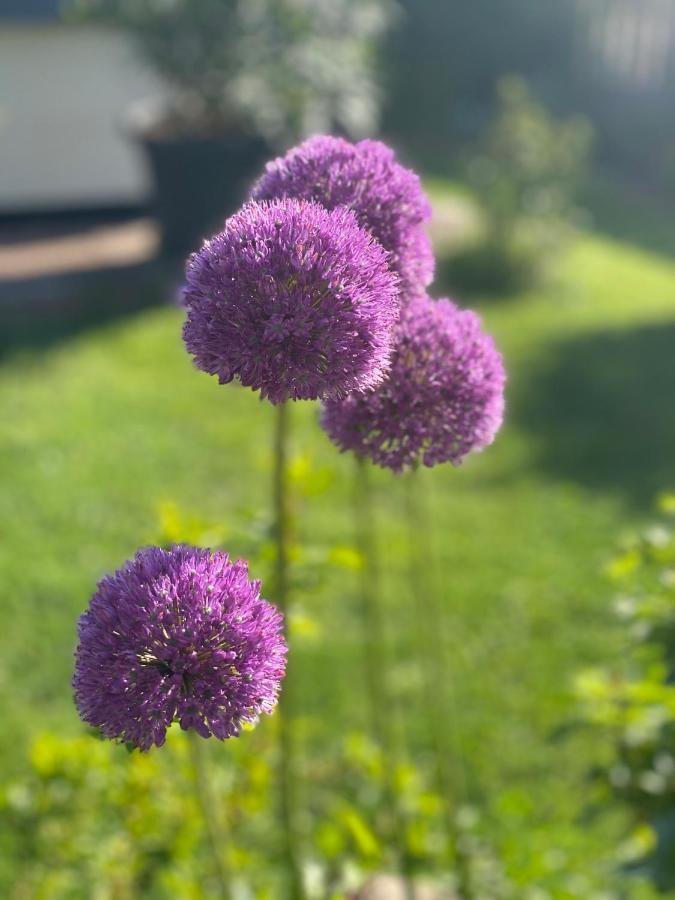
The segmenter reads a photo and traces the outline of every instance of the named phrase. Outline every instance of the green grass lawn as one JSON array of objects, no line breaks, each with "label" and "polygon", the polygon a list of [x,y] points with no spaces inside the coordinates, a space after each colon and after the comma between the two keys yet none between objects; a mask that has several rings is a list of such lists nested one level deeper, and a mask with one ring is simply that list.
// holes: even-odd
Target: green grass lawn
[{"label": "green grass lawn", "polygon": [[[591,756],[604,750],[582,737],[554,741],[553,733],[572,711],[572,679],[581,666],[610,662],[621,641],[608,609],[611,592],[602,571],[617,537],[646,519],[655,492],[675,486],[675,419],[672,414],[675,356],[675,262],[623,244],[588,236],[571,249],[549,287],[531,294],[477,304],[506,357],[509,376],[507,421],[494,446],[456,470],[446,466],[417,476],[429,507],[428,554],[440,562],[439,579],[452,658],[450,727],[463,775],[462,800],[483,808],[495,844],[521,883],[543,884],[556,866],[583,878],[611,856],[623,823],[614,815],[582,822]],[[168,500],[208,521],[223,522],[232,553],[245,552],[256,534],[265,537],[271,457],[272,410],[247,390],[222,386],[194,370],[180,343],[180,311],[162,307],[36,351],[7,354],[0,363],[0,584],[4,609],[0,677],[4,698],[0,746],[6,776],[22,771],[30,737],[45,728],[67,734],[81,731],[69,691],[76,621],[101,574],[121,563],[156,533],[157,504]],[[308,749],[365,723],[353,574],[330,566],[319,579],[301,584],[302,611],[319,627],[319,636],[297,638],[293,659]],[[335,452],[317,425],[317,407],[302,403],[292,408],[294,454],[327,476],[325,491],[305,490],[296,510],[305,576],[330,547],[351,544],[351,461]],[[408,542],[401,480],[377,473],[386,612],[398,663],[391,680],[406,711],[405,729],[417,751],[424,752],[423,702],[411,673],[413,609],[405,579]],[[589,897],[581,881],[578,892],[545,895]]]}]

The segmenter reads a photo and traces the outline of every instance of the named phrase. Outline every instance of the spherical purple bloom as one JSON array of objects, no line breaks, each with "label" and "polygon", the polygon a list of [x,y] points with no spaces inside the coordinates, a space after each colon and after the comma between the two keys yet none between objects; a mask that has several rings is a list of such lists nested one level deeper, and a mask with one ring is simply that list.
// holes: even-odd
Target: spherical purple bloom
[{"label": "spherical purple bloom", "polygon": [[388,266],[387,254],[368,232],[359,227],[352,212],[345,209],[327,210],[316,204],[288,199],[264,203],[251,202],[226,222],[224,231],[208,241],[189,259],[184,299],[187,315],[182,335],[198,367],[227,384],[236,377],[275,404],[288,399],[312,399],[344,396],[348,391],[369,389],[383,379],[389,365],[393,329],[399,310],[397,278]]},{"label": "spherical purple bloom", "polygon": [[420,295],[403,308],[397,328],[396,345],[389,377],[375,391],[325,403],[322,419],[324,429],[341,450],[351,450],[383,467],[399,472],[419,462],[429,466],[449,461],[457,466],[469,452],[482,449],[492,442],[503,418],[505,375],[502,359],[492,339],[482,331],[480,319],[474,312],[460,309],[448,299],[435,301]]},{"label": "spherical purple bloom", "polygon": [[423,225],[431,216],[431,207],[417,175],[397,162],[393,150],[379,141],[365,140],[353,144],[341,138],[316,135],[268,164],[265,173],[253,188],[253,199],[262,200],[289,197],[317,202],[329,209],[345,206],[353,210],[360,225],[370,231],[390,254],[390,263],[401,279],[401,290],[404,297],[418,292],[433,280],[434,258],[429,238]]},{"label": "spherical purple bloom", "polygon": [[100,582],[87,610],[80,619],[73,684],[76,704],[82,719],[108,736],[144,750],[163,744],[168,727],[177,720],[184,730],[193,728],[202,736],[223,739],[238,735],[243,723],[255,721],[261,712],[273,712],[285,670],[286,645],[282,631],[282,617],[278,610],[260,596],[260,581],[250,581],[245,561],[231,562],[227,554],[186,546],[175,546],[168,550],[152,547],[139,551],[133,560]]}]

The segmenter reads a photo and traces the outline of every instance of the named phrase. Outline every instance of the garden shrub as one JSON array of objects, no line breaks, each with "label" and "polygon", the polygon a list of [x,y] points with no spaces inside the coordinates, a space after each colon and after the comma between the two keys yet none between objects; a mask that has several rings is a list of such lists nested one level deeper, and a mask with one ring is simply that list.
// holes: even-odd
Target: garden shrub
[{"label": "garden shrub", "polygon": [[[672,521],[654,525],[626,543],[608,569],[620,592],[615,602],[615,612],[625,626],[625,650],[613,666],[581,672],[577,685],[583,722],[604,735],[609,746],[608,759],[596,766],[592,775],[604,791],[603,796],[621,804],[632,816],[634,831],[622,853],[627,869],[649,878],[659,890],[675,890],[675,530]],[[675,494],[661,498],[661,508],[672,515],[675,510]]]},{"label": "garden shrub", "polygon": [[575,192],[583,175],[591,144],[590,126],[578,117],[559,123],[532,97],[524,80],[511,76],[500,81],[498,88],[499,105],[495,119],[488,127],[480,144],[467,166],[467,179],[480,205],[484,220],[482,232],[474,242],[460,250],[448,263],[447,279],[457,288],[492,293],[515,291],[535,282],[571,235],[573,225],[579,217],[574,200]]}]

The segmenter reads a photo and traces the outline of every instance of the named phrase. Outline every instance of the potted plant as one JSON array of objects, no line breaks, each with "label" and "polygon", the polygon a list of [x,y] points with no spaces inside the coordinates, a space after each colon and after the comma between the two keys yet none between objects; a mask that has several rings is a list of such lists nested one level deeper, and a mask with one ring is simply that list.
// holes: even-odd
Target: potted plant
[{"label": "potted plant", "polygon": [[250,181],[260,169],[273,144],[292,140],[312,130],[340,130],[350,133],[367,132],[374,123],[377,95],[373,74],[373,41],[388,22],[389,0],[142,0],[69,0],[68,18],[97,22],[127,31],[133,38],[143,59],[159,74],[168,88],[166,100],[136,109],[130,118],[131,130],[146,152],[154,176],[156,213],[162,228],[164,255],[179,256],[194,248],[241,202]]}]

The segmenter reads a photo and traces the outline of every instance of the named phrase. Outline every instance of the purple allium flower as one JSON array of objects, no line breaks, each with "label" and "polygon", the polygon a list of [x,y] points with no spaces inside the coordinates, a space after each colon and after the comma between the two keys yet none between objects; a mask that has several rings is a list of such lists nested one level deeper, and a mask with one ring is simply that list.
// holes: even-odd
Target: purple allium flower
[{"label": "purple allium flower", "polygon": [[360,225],[370,231],[390,254],[390,263],[401,279],[401,290],[404,297],[417,293],[433,281],[434,259],[429,238],[422,224],[431,218],[431,207],[417,175],[397,162],[393,150],[379,141],[365,140],[353,144],[341,138],[326,136],[314,136],[268,164],[265,173],[253,188],[252,196],[259,201],[287,197],[316,201],[330,210],[345,205],[353,210]]},{"label": "purple allium flower", "polygon": [[325,403],[322,419],[324,429],[341,450],[352,450],[380,465],[398,472],[419,462],[429,466],[448,461],[457,466],[468,452],[482,449],[492,442],[503,418],[505,374],[501,357],[492,339],[482,331],[480,319],[474,312],[460,309],[447,299],[435,301],[420,295],[403,308],[397,328],[396,345],[389,377],[375,391]]},{"label": "purple allium flower", "polygon": [[227,384],[236,377],[275,404],[288,399],[313,399],[344,396],[348,391],[369,389],[381,381],[389,365],[393,329],[399,310],[397,278],[387,264],[387,254],[368,232],[359,227],[352,212],[346,209],[327,210],[317,204],[287,199],[265,203],[251,202],[226,222],[224,231],[205,243],[188,261],[184,302],[188,313],[182,336],[198,367]]},{"label": "purple allium flower", "polygon": [[83,720],[100,730],[105,736],[127,742],[143,750],[163,745],[167,729],[175,719],[186,730],[193,727],[203,737],[227,738],[238,735],[243,723],[254,721],[261,712],[273,712],[285,670],[286,649],[280,611],[260,597],[260,581],[250,581],[245,561],[231,562],[227,554],[185,546],[175,546],[168,550],[152,547],[139,551],[133,560],[100,582],[87,610],[80,618],[73,685],[76,705]]}]

